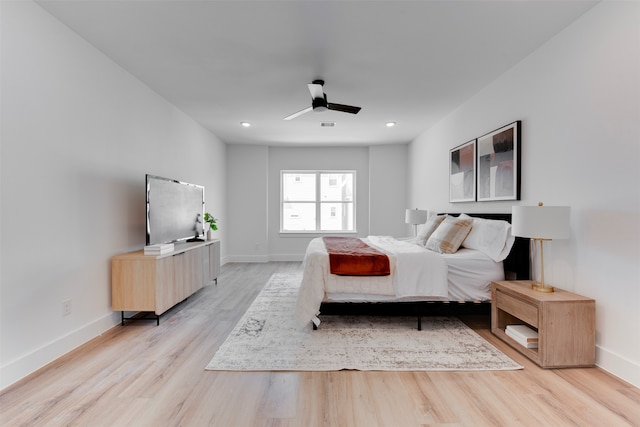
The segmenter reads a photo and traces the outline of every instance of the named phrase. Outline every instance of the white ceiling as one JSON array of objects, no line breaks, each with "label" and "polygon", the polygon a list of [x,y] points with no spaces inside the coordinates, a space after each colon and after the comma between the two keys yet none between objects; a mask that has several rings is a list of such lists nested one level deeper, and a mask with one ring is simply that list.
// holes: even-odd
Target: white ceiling
[{"label": "white ceiling", "polygon": [[[283,145],[359,145],[407,143],[436,123],[595,5],[595,1],[541,0],[345,1],[243,1],[188,1],[94,0],[74,1],[40,0],[40,5],[120,65],[227,143]],[[359,106],[363,109],[356,115],[331,111],[321,113],[311,112],[288,122],[282,118],[311,105],[307,83],[323,77],[329,102]],[[319,127],[324,120],[337,122],[334,128]],[[249,121],[254,125],[248,129],[240,126],[240,121]],[[398,122],[395,128],[384,127],[387,121]]]}]

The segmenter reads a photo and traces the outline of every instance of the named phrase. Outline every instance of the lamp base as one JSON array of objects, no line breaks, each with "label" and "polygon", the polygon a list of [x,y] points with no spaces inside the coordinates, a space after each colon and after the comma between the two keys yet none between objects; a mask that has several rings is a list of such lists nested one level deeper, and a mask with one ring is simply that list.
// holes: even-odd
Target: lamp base
[{"label": "lamp base", "polygon": [[532,289],[539,292],[551,293],[554,292],[554,287],[550,286],[546,286],[541,284],[536,283],[532,285]]}]

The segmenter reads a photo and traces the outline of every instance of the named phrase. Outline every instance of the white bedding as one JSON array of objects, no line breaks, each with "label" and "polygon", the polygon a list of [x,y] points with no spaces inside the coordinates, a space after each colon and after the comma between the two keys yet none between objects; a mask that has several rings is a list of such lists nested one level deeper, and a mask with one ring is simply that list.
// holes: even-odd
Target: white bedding
[{"label": "white bedding", "polygon": [[490,299],[490,281],[505,279],[502,262],[496,262],[482,252],[471,249],[460,249],[454,254],[438,254],[408,241],[402,241],[386,236],[368,236],[364,241],[387,254],[390,260],[391,276],[341,276],[330,274],[328,254],[321,238],[313,239],[307,249],[304,261],[304,272],[296,307],[296,317],[301,324],[306,325],[310,320],[319,325],[318,315],[321,303],[327,301],[341,302],[422,301],[482,301]]},{"label": "white bedding", "polygon": [[375,296],[384,300],[391,300],[395,298],[430,297],[437,299],[446,298],[448,294],[447,275],[447,264],[441,256],[411,243],[386,236],[370,236],[363,241],[387,254],[390,260],[391,274],[387,276],[338,276],[329,273],[329,257],[321,238],[312,239],[305,254],[303,279],[299,290],[296,308],[296,318],[303,324],[313,321],[317,324],[320,305],[325,299],[326,294],[335,294],[339,293]]},{"label": "white bedding", "polygon": [[461,248],[454,254],[441,254],[448,266],[448,301],[487,301],[491,299],[491,281],[497,281],[504,280],[504,269],[503,262],[496,262],[483,252],[473,249]]}]

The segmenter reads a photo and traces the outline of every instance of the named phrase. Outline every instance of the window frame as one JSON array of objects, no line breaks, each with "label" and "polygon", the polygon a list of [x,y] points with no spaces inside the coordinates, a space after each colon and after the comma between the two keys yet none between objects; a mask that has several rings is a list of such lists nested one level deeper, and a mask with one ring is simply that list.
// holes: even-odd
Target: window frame
[{"label": "window frame", "polygon": [[[318,235],[335,234],[357,234],[357,175],[356,170],[280,170],[280,204],[279,208],[280,212],[280,234],[289,235],[303,234],[306,235],[314,234]],[[314,230],[285,230],[283,226],[284,218],[284,203],[303,203],[314,204],[316,213]],[[321,206],[324,204],[335,204],[337,203],[348,204],[352,204],[353,230],[321,230]],[[321,176],[328,174],[352,174],[352,182],[353,200],[346,202],[342,200],[321,200]],[[296,174],[314,174],[316,179],[315,186],[315,200],[311,201],[284,200],[284,175],[294,175]]]}]

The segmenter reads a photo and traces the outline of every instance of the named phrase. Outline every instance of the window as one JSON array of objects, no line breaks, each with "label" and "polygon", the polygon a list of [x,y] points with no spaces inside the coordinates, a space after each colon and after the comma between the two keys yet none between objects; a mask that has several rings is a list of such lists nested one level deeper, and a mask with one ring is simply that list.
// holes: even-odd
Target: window
[{"label": "window", "polygon": [[281,232],[355,232],[355,171],[281,171]]}]

